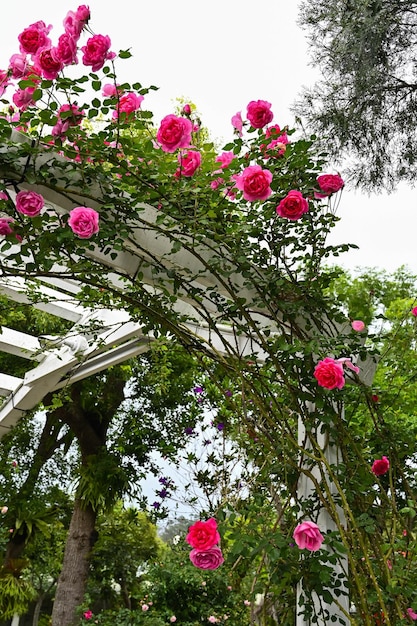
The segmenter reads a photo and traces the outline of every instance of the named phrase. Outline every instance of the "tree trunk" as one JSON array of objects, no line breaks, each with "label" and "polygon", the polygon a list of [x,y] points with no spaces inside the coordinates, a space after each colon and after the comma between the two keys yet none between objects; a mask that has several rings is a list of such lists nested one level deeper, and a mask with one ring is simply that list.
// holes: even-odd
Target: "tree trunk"
[{"label": "tree trunk", "polygon": [[94,542],[95,531],[96,513],[89,504],[82,508],[81,502],[78,498],[75,503],[65,548],[62,571],[58,581],[52,615],[52,626],[72,626],[79,621],[76,610],[83,600],[89,568],[89,558],[91,549]]},{"label": "tree trunk", "polygon": [[32,620],[32,626],[38,626],[40,614],[44,598],[45,598],[46,593],[41,593],[38,598],[35,607]]}]

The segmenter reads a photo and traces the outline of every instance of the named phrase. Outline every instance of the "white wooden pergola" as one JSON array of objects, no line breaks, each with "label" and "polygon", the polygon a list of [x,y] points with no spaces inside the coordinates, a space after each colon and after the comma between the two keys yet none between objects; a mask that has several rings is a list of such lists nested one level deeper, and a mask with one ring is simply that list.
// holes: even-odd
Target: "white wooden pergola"
[{"label": "white wooden pergola", "polygon": [[[28,362],[28,370],[22,379],[0,372],[0,395],[4,397],[0,409],[0,437],[10,429],[24,413],[39,404],[46,394],[145,352],[154,338],[152,333],[147,332],[122,309],[84,307],[79,300],[80,285],[76,280],[65,276],[65,267],[57,268],[57,277],[46,277],[28,280],[7,270],[8,256],[3,256],[0,260],[0,267],[7,268],[0,275],[0,292],[12,301],[30,304],[69,323],[72,327],[65,335],[54,337],[42,336],[36,337],[3,327],[0,336],[0,350],[25,358]],[[166,291],[173,288],[170,273],[173,269],[201,293],[215,289],[219,297],[228,297],[228,288],[217,284],[207,267],[213,251],[211,245],[193,244],[192,239],[177,252],[172,252],[170,235],[157,227],[158,211],[151,206],[141,205],[140,218],[124,248],[112,257],[98,249],[88,250],[85,255],[104,267],[107,281],[118,290],[123,290],[122,276],[132,278],[140,271],[145,288],[151,293],[157,293],[160,283]],[[246,335],[231,322],[222,322],[214,299],[194,300],[188,293],[179,294],[172,306],[182,315],[181,330],[191,343],[212,353],[242,357],[254,354],[261,362],[267,356],[256,334]],[[67,212],[86,200],[78,194],[76,172],[72,188],[66,187],[64,194],[43,185],[30,185],[19,181],[19,188],[31,189],[42,194],[47,202],[58,214]],[[280,332],[280,327],[261,309],[254,307],[250,314],[256,321],[258,336]],[[349,597],[339,598],[343,611],[334,603],[326,607],[334,623],[347,623],[345,614],[349,612]],[[238,297],[248,302],[256,302],[256,296],[237,274],[233,279],[233,288]],[[303,474],[299,486],[299,496],[308,498],[314,491],[314,483]],[[366,385],[371,383],[375,366],[371,360],[361,364],[361,379]],[[88,206],[100,210],[100,187],[92,187]],[[333,523],[325,509],[320,514],[320,525],[323,531],[333,530]],[[332,337],[340,328],[330,320],[323,319],[324,332]],[[24,163],[17,160],[10,175],[18,177],[23,171]],[[325,452],[331,462],[337,462],[337,450],[329,447]],[[37,157],[37,166],[45,166],[50,158],[50,153]],[[301,423],[298,436],[301,445],[309,445]],[[309,626],[300,609],[298,609],[297,626]],[[347,576],[347,561],[342,561],[337,568]],[[27,139],[16,132],[12,139],[17,143]],[[319,617],[318,626],[328,623]],[[221,258],[222,251],[217,248],[215,254]],[[211,318],[207,322],[207,311]]]}]

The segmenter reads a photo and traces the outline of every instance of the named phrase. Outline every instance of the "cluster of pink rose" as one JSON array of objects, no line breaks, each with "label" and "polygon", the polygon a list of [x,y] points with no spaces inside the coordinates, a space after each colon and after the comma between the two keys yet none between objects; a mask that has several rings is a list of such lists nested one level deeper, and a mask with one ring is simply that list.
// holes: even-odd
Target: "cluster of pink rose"
[{"label": "cluster of pink rose", "polygon": [[189,557],[194,566],[206,570],[212,570],[216,569],[223,564],[224,560],[221,550],[219,546],[220,540],[220,535],[217,529],[217,521],[213,518],[209,518],[208,520],[195,522],[189,529],[186,539],[187,543],[192,547]]},{"label": "cluster of pink rose", "polygon": [[[86,239],[91,237],[99,231],[99,213],[90,207],[76,207],[69,212],[68,224],[74,234],[81,238]],[[23,190],[16,193],[15,204],[16,211],[20,214],[32,218],[39,216],[45,204],[43,196],[35,191]],[[21,240],[20,236],[16,235],[13,228],[14,218],[9,217],[0,217],[0,235],[6,236],[12,235]],[[0,201],[12,201],[3,191],[0,197]]]},{"label": "cluster of pink rose", "polygon": [[[186,104],[183,110],[184,116],[168,115],[163,118],[158,129],[156,139],[163,151],[171,153],[177,150],[187,150],[179,153],[180,168],[176,171],[176,176],[192,176],[201,165],[201,156],[198,151],[191,149],[193,125],[189,117],[191,109]],[[258,164],[248,165],[240,174],[232,175],[227,195],[232,199],[236,198],[234,188],[242,192],[243,199],[250,202],[267,200],[273,193],[271,186],[273,176],[271,171]],[[299,190],[290,190],[286,197],[281,200],[276,208],[276,213],[281,217],[294,221],[300,219],[309,209],[308,201]],[[263,100],[250,101],[247,107],[247,120],[252,128],[261,129],[271,122],[273,118],[271,103]],[[266,128],[265,135],[265,140],[272,140],[264,147],[264,158],[268,159],[273,154],[282,157],[289,142],[287,135],[277,124]],[[315,193],[315,198],[323,198],[328,197],[342,189],[344,182],[338,174],[323,174],[317,178],[318,189]],[[221,169],[213,172],[220,175],[229,166],[235,155],[231,152],[224,152],[215,159],[221,164]],[[240,112],[232,117],[232,123],[238,134],[242,135],[244,123]],[[220,176],[211,182],[211,186],[214,190],[225,183],[224,177]]]}]

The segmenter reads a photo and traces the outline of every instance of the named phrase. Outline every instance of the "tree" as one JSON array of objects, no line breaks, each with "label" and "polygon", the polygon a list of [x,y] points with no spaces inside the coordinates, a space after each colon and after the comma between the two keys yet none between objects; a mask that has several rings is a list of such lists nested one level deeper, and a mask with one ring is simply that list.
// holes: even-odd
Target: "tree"
[{"label": "tree", "polygon": [[321,0],[315,1],[305,0],[301,3],[299,23],[307,32],[313,65],[319,69],[322,76],[312,88],[305,89],[293,108],[306,124],[308,129],[315,132],[325,144],[330,154],[343,169],[352,183],[366,191],[386,189],[390,191],[400,182],[414,183],[417,170],[417,131],[415,121],[417,106],[417,85],[415,77],[417,6],[415,1],[379,0]]},{"label": "tree", "polygon": [[[118,603],[114,601],[115,595],[115,587],[117,587],[121,605],[130,610],[133,608],[132,601],[137,608],[140,581],[147,568],[148,562],[157,559],[163,547],[162,542],[158,539],[155,525],[150,522],[146,514],[133,508],[123,508],[119,503],[110,514],[100,516],[97,524],[98,532],[98,538],[92,550],[91,567],[87,592],[93,603],[106,608],[114,608]],[[109,602],[113,596],[113,603]]]}]

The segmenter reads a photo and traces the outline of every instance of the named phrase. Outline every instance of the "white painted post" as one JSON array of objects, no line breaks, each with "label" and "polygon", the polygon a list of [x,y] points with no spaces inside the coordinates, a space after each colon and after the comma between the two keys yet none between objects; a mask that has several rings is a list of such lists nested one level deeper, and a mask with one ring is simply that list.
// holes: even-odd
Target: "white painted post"
[{"label": "white painted post", "polygon": [[11,626],[19,626],[20,618],[20,616],[16,614],[13,617],[11,624]]},{"label": "white painted post", "polygon": [[[316,617],[315,626],[326,626],[330,624],[349,625],[351,620],[347,617],[350,604],[347,586],[348,574],[348,556],[338,555],[337,563],[333,567],[333,573],[340,581],[342,594],[337,598],[337,602],[327,603],[313,591],[311,600],[314,608],[313,613]],[[316,440],[329,464],[337,465],[339,460],[339,448],[328,440],[327,432],[322,432],[318,424]],[[313,622],[304,615],[304,608],[308,598],[303,589],[302,579],[297,586],[296,603],[296,626],[312,626]],[[316,495],[316,488],[313,480],[305,473],[301,471],[297,491],[298,498],[301,502],[308,501]],[[321,471],[317,465],[311,465],[302,458],[302,453],[300,462],[301,468],[305,467],[318,482],[326,481],[328,493],[332,496],[338,494],[334,484],[329,480],[325,472]],[[312,519],[319,527],[323,535],[330,531],[336,530],[336,525],[328,512],[323,506],[319,508],[316,519]],[[302,449],[311,450],[312,446],[301,418],[298,420],[298,443]],[[336,507],[341,526],[345,526],[345,517],[342,507]],[[310,404],[309,409],[313,409]]]}]

